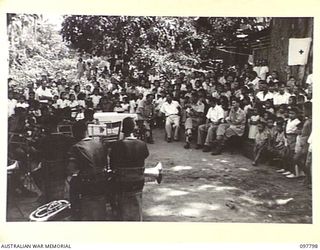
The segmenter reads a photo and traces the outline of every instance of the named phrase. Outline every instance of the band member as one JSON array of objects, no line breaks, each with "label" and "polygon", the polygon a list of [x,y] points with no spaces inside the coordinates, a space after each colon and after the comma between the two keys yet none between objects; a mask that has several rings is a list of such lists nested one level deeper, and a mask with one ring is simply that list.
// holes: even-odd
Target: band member
[{"label": "band member", "polygon": [[142,221],[142,192],[144,185],[144,167],[145,159],[150,155],[146,143],[132,136],[135,126],[135,124],[132,118],[128,117],[123,120],[123,127],[124,139],[116,142],[112,146],[110,154],[110,164],[111,168],[114,172],[115,178],[114,180],[119,214],[119,220],[126,221]]},{"label": "band member", "polygon": [[55,200],[64,199],[65,182],[67,175],[67,169],[68,155],[67,153],[70,148],[75,142],[74,138],[66,135],[57,133],[57,127],[58,121],[55,116],[48,116],[44,124],[45,126],[45,132],[48,134],[36,141],[34,146],[37,154],[41,163],[39,168],[32,173],[34,179],[37,185],[42,192],[42,197],[41,195],[40,202],[46,203]]},{"label": "band member", "polygon": [[69,152],[69,162],[68,169],[73,176],[70,182],[70,199],[72,206],[73,216],[78,215],[74,220],[80,219],[81,220],[89,221],[106,220],[106,194],[108,191],[108,183],[106,180],[107,152],[106,146],[100,142],[88,137],[87,124],[83,121],[78,121],[73,126],[73,133],[78,142],[72,146]]}]

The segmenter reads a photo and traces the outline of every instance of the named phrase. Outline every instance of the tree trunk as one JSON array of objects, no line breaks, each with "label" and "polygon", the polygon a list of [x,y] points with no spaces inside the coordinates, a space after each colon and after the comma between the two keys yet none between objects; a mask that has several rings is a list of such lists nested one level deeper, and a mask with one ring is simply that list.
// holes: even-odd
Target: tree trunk
[{"label": "tree trunk", "polygon": [[304,84],[308,74],[312,72],[313,48],[313,43],[312,41],[308,57],[308,61],[306,65],[288,66],[288,54],[289,38],[305,38],[309,37],[313,38],[313,18],[273,18],[272,22],[271,37],[271,42],[272,46],[269,64],[270,64],[270,71],[275,70],[279,72],[280,78],[284,81],[288,80],[289,76],[293,75],[296,79],[298,84]]}]

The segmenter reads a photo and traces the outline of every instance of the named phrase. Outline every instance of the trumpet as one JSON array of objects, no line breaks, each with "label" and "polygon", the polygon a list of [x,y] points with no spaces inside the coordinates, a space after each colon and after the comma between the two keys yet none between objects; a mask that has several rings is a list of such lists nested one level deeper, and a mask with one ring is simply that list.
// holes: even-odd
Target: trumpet
[{"label": "trumpet", "polygon": [[53,221],[53,220],[64,217],[67,217],[71,211],[71,203],[65,200],[55,200],[39,207],[30,214],[29,219],[30,221],[37,222]]},{"label": "trumpet", "polygon": [[151,168],[145,168],[144,173],[145,177],[148,177],[155,178],[158,184],[160,184],[162,181],[163,176],[162,173],[163,167],[161,162],[158,162],[158,163],[155,167]]}]

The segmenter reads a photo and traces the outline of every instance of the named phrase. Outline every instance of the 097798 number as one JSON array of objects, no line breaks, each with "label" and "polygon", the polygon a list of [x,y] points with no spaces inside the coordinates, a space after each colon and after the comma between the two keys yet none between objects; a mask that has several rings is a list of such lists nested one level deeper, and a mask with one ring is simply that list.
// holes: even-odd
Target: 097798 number
[{"label": "097798 number", "polygon": [[318,248],[318,244],[300,244],[300,246],[299,244],[300,248],[304,249],[311,248]]}]

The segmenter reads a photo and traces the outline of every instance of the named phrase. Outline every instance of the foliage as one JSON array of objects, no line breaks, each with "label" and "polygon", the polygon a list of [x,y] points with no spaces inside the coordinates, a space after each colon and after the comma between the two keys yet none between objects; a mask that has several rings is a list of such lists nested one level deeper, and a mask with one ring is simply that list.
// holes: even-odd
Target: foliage
[{"label": "foliage", "polygon": [[263,18],[252,18],[202,17],[198,18],[190,17],[156,17],[100,16],[76,15],[65,16],[60,33],[40,15],[14,14],[7,14],[7,21],[9,48],[9,75],[23,85],[33,81],[44,73],[55,76],[59,71],[63,77],[71,80],[75,77],[76,66],[75,59],[77,50],[82,54],[97,55],[104,61],[112,58],[116,55],[132,68],[143,70],[155,68],[162,73],[172,73],[182,69],[197,68],[201,61],[210,58],[212,50],[218,45],[229,45],[237,40],[237,34],[242,33],[249,34],[267,26],[270,20]]},{"label": "foliage", "polygon": [[120,51],[131,56],[135,50],[147,45],[153,48],[182,49],[187,49],[187,43],[197,39],[201,39],[201,37],[197,37],[192,18],[160,17],[141,17],[107,16],[73,16],[66,16],[62,25],[62,33],[64,40],[68,42],[72,47],[77,49],[81,52],[85,52],[98,55],[108,55]]},{"label": "foliage", "polygon": [[116,54],[126,62],[134,63],[134,67],[143,70],[147,68],[153,67],[157,68],[160,72],[172,72],[179,68],[187,66],[195,66],[202,60],[209,60],[216,45],[229,45],[239,40],[236,36],[240,33],[248,34],[267,27],[269,23],[270,19],[249,17],[250,18],[204,17],[197,18],[191,17],[138,17],[116,16],[66,16],[62,25],[61,33],[64,39],[73,48],[83,53],[95,54],[99,56],[107,56],[111,59]]},{"label": "foliage", "polygon": [[196,21],[195,26],[197,27],[197,31],[201,34],[206,34],[210,40],[210,45],[213,46],[230,45],[237,41],[237,35],[242,34],[248,35],[266,28],[270,25],[271,18],[255,17],[201,17]]},{"label": "foliage", "polygon": [[40,16],[35,15],[19,14],[11,15],[9,13],[7,29],[8,27],[9,51],[9,77],[13,78],[19,85],[24,86],[29,83],[33,82],[44,73],[55,76],[57,72],[61,72],[66,77],[70,75],[74,75],[73,71],[75,71],[75,67],[73,57],[68,47],[64,44],[60,34],[54,27]]}]

